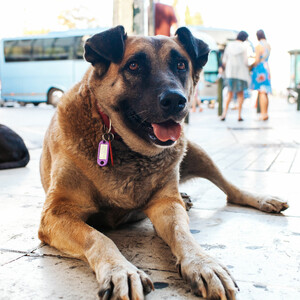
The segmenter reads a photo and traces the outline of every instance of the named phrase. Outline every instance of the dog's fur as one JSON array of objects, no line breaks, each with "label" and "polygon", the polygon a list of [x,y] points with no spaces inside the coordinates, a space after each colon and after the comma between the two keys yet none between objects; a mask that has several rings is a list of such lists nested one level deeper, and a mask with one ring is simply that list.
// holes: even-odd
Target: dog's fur
[{"label": "dog's fur", "polygon": [[[209,179],[227,194],[229,202],[244,205],[249,205],[268,212],[280,212],[288,207],[285,202],[273,197],[253,195],[239,189],[227,181],[205,152],[196,145],[186,139],[182,130],[179,137],[166,141],[154,130],[155,124],[171,130],[182,122],[188,111],[187,100],[192,97],[201,69],[207,60],[209,49],[205,43],[193,37],[187,28],[179,28],[175,37],[127,37],[122,25],[94,36],[86,41],[84,58],[92,64],[81,82],[76,85],[61,99],[45,137],[41,163],[41,177],[46,196],[38,237],[44,242],[58,249],[88,262],[95,272],[100,285],[99,298],[104,299],[144,299],[144,293],[150,292],[153,286],[148,276],[125,259],[111,240],[88,224],[116,227],[120,224],[140,217],[139,212],[146,214],[152,222],[158,234],[170,247],[177,260],[177,264],[180,275],[191,284],[194,293],[212,299],[235,299],[236,285],[226,268],[204,252],[191,235],[184,203],[178,190],[179,179],[184,180],[197,176]],[[96,164],[98,144],[107,130],[96,106],[110,118],[113,127],[119,137],[111,142],[114,161],[103,168]]]},{"label": "dog's fur", "polygon": [[11,129],[4,125],[0,125],[0,170],[7,169],[25,167],[28,163],[30,159],[29,153],[27,148],[22,138],[15,132]]}]

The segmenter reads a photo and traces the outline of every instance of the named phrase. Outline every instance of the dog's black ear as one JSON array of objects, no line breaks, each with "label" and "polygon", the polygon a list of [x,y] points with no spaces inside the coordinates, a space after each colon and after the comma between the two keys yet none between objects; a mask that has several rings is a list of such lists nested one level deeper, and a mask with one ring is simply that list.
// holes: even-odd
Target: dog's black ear
[{"label": "dog's black ear", "polygon": [[210,50],[207,44],[201,40],[194,37],[188,28],[184,27],[182,27],[177,30],[175,34],[178,36],[179,41],[185,49],[189,55],[191,59],[195,73],[199,73],[199,72],[203,67],[206,63],[208,59],[208,55],[210,51]]},{"label": "dog's black ear", "polygon": [[124,53],[124,42],[127,36],[125,33],[123,26],[118,26],[113,28],[94,35],[86,41],[84,48],[84,56],[85,60],[89,62],[93,65],[98,64],[104,64],[109,67],[110,62],[118,63],[122,60]]}]

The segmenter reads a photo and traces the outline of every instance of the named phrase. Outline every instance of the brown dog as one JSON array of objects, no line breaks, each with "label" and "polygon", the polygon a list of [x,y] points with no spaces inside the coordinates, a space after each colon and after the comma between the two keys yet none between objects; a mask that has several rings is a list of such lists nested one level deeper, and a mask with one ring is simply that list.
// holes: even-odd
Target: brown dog
[{"label": "brown dog", "polygon": [[[184,137],[182,123],[188,111],[187,103],[192,96],[202,67],[206,63],[209,51],[205,43],[197,39],[185,28],[178,29],[175,37],[127,37],[122,25],[94,36],[87,41],[85,47],[85,59],[92,64],[81,82],[75,86],[61,99],[46,135],[41,160],[41,177],[46,196],[38,237],[44,242],[58,249],[88,262],[93,269],[100,284],[99,298],[104,299],[141,299],[154,288],[148,276],[125,259],[111,240],[88,224],[96,224],[114,227],[120,224],[140,217],[140,213],[146,214],[152,222],[158,234],[170,247],[177,260],[179,272],[191,285],[194,293],[210,299],[235,299],[236,285],[226,268],[204,252],[191,235],[184,203],[178,190],[179,180],[184,180],[197,176],[209,179],[227,194],[229,202],[244,205],[249,205],[264,211],[279,212],[287,208],[287,203],[276,198],[258,196],[242,191],[227,181],[204,151]],[[113,163],[108,159],[108,148],[113,153]],[[111,132],[116,132],[114,141]]]}]

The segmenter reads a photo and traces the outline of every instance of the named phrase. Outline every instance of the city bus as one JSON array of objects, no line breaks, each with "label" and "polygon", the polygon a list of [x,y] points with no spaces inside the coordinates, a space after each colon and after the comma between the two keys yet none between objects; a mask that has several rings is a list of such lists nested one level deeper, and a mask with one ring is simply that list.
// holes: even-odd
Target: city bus
[{"label": "city bus", "polygon": [[43,35],[35,36],[27,36],[15,38],[5,38],[1,40],[0,47],[0,72],[1,98],[5,101],[16,101],[21,104],[30,103],[37,105],[42,102],[56,106],[62,95],[77,82],[81,80],[82,76],[90,65],[83,59],[83,44],[87,38],[106,29],[107,28],[93,28],[95,29],[74,30],[70,30],[63,32],[54,32]]}]

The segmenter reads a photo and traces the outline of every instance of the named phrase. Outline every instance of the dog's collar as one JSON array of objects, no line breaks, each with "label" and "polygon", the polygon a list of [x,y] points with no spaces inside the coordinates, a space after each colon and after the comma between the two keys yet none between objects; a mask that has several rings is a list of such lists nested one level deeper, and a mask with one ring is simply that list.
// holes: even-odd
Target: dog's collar
[{"label": "dog's collar", "polygon": [[114,134],[115,139],[120,139],[120,137],[116,132],[112,125],[111,124],[109,117],[102,111],[101,110],[101,109],[97,101],[96,100],[96,105],[97,111],[105,126],[110,132]]}]

